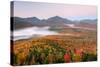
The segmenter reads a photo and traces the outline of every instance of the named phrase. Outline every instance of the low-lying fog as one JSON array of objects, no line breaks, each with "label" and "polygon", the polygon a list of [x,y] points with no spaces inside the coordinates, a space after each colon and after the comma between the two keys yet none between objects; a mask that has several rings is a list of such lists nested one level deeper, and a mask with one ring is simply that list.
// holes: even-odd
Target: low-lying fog
[{"label": "low-lying fog", "polygon": [[59,34],[57,32],[48,30],[51,28],[48,26],[44,26],[46,27],[34,27],[26,28],[18,30],[14,30],[13,32],[13,36],[14,40],[13,38],[14,42],[16,40],[22,39],[25,39],[33,37],[43,36],[48,35],[54,35]]},{"label": "low-lying fog", "polygon": [[[41,27],[33,26],[35,27],[23,28],[25,29],[15,30],[14,29],[13,34],[12,37],[13,35],[13,40],[16,41],[16,40],[25,39],[33,37],[39,37],[49,35],[74,35],[72,34],[67,33],[65,34],[59,34],[58,32],[49,30],[51,28],[48,26]],[[81,29],[90,30],[94,30],[94,29],[82,27],[77,27],[73,24],[65,24],[71,28],[76,28],[77,30],[77,28]]]}]

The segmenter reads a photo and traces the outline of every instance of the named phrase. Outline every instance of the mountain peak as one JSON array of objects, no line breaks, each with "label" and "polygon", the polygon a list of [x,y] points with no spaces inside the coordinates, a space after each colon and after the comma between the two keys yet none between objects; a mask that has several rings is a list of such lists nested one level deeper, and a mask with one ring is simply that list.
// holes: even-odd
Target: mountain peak
[{"label": "mountain peak", "polygon": [[54,17],[47,18],[50,19],[64,19],[58,16],[54,16]]},{"label": "mountain peak", "polygon": [[59,16],[53,16],[56,18],[62,18]]},{"label": "mountain peak", "polygon": [[36,17],[29,17],[25,19],[30,19],[39,20],[41,20]]}]

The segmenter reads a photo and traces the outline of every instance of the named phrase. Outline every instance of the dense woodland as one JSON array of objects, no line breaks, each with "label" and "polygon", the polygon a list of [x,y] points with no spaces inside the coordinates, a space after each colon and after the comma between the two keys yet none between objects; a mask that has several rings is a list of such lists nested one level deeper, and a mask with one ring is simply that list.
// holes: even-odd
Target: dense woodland
[{"label": "dense woodland", "polygon": [[96,31],[92,30],[73,29],[68,29],[69,28],[65,29],[52,29],[50,30],[54,30],[62,34],[64,34],[69,33],[74,35],[50,35],[38,38],[34,38],[19,40],[15,41],[10,45],[14,45],[12,47],[13,51],[11,52],[13,63],[12,61],[12,65],[25,65],[29,64],[27,65],[36,64],[46,64],[57,63],[61,63],[78,62],[95,61],[97,60],[97,42]]}]

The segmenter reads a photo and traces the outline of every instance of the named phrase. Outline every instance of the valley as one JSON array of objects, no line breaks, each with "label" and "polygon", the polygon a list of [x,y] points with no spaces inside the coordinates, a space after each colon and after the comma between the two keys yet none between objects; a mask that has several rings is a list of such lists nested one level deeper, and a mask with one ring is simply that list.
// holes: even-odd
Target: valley
[{"label": "valley", "polygon": [[[70,55],[71,58],[68,58],[71,60],[68,62],[80,62],[91,61],[95,61],[97,60],[96,56],[97,58],[97,38],[96,34],[97,34],[96,30],[91,30],[79,28],[63,27],[51,27],[53,28],[48,28],[49,30],[57,32],[58,34],[55,35],[54,33],[50,35],[46,35],[41,37],[34,37],[22,39],[13,41],[12,48],[13,52],[10,53],[13,55],[13,63],[14,61],[13,65],[25,65],[30,64],[28,65],[33,64],[43,64],[60,63],[66,63],[66,59],[63,57],[67,54],[66,53]],[[78,51],[78,55],[76,52],[74,51]],[[43,29],[41,32],[42,35],[43,31],[42,33]],[[35,34],[34,36],[36,36]]]}]

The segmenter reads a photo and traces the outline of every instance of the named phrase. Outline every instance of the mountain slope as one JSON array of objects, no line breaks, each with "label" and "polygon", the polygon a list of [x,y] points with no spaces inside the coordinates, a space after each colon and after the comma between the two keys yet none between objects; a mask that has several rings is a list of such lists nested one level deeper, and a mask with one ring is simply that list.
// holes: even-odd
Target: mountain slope
[{"label": "mountain slope", "polygon": [[13,24],[13,29],[19,29],[28,27],[32,27],[33,25],[24,19],[19,17],[11,17],[11,21],[12,19],[11,24]]},{"label": "mountain slope", "polygon": [[94,28],[98,27],[97,26],[97,19],[92,20],[88,19],[84,19],[86,20],[82,20],[77,24],[76,25],[76,26],[81,27]]},{"label": "mountain slope", "polygon": [[97,19],[92,20],[90,19],[81,20],[76,22],[77,21],[72,21],[68,19],[57,16],[53,16],[55,17],[51,17],[47,19],[41,19],[41,20],[36,17],[20,18],[21,17],[11,17],[12,21],[11,22],[14,28],[15,29],[19,29],[29,27],[36,26],[41,27],[45,26],[49,26],[53,28],[58,27],[70,27],[66,24],[73,24],[78,27],[82,27],[95,28],[97,27]]}]

